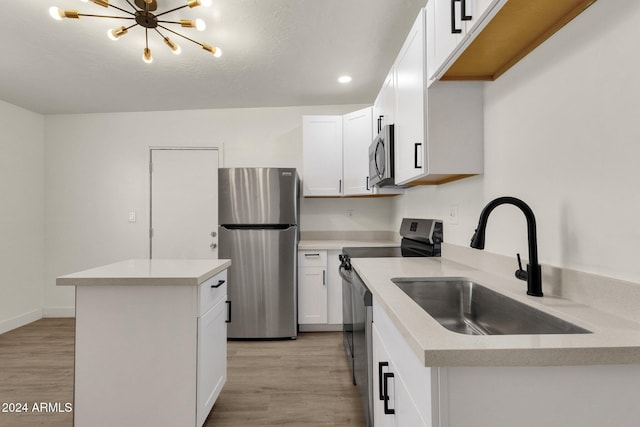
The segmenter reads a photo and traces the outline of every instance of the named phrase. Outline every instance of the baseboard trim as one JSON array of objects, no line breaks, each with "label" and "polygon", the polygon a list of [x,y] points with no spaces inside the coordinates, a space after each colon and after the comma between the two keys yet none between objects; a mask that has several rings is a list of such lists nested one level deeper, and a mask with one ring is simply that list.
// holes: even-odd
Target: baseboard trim
[{"label": "baseboard trim", "polygon": [[0,334],[4,333],[28,324],[40,319],[43,317],[43,312],[40,308],[23,314],[10,319],[5,320],[0,322]]},{"label": "baseboard trim", "polygon": [[43,313],[43,317],[50,318],[58,317],[62,318],[75,317],[75,307],[74,306],[70,307],[48,307],[44,308]]},{"label": "baseboard trim", "polygon": [[342,331],[343,327],[342,324],[299,324],[299,332],[331,332]]}]

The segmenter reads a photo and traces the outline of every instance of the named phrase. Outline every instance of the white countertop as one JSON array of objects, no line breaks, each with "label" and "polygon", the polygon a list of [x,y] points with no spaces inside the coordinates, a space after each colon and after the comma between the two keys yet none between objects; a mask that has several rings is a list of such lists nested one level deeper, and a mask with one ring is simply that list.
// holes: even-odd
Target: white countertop
[{"label": "white countertop", "polygon": [[[640,324],[582,304],[554,296],[534,297],[526,296],[526,282],[491,274],[443,258],[352,258],[352,265],[374,295],[374,308],[383,308],[424,366],[552,366],[618,364],[640,364]],[[428,314],[390,280],[398,277],[466,277],[486,287],[589,330],[592,334],[579,334],[470,336],[447,330]]]},{"label": "white countertop", "polygon": [[66,275],[56,278],[56,286],[115,285],[121,286],[132,285],[198,285],[222,271],[228,268],[231,264],[231,260],[219,259],[191,259],[187,260],[179,259],[132,259]]}]

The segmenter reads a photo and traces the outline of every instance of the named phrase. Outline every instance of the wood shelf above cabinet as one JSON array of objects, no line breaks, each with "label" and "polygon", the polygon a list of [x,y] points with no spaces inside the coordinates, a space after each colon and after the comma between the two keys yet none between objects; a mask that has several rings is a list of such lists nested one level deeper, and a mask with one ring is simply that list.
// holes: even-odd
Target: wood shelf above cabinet
[{"label": "wood shelf above cabinet", "polygon": [[441,78],[441,80],[495,80],[506,71],[596,1],[597,0],[509,0],[466,49]]},{"label": "wood shelf above cabinet", "polygon": [[407,183],[405,185],[409,187],[419,185],[439,185],[448,183],[460,180],[478,175],[479,174],[431,174]]}]

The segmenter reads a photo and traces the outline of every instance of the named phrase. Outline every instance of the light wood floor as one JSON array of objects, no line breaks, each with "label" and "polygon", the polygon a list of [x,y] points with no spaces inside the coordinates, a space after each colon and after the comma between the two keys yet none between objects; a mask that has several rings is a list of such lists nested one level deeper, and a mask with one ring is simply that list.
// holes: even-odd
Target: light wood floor
[{"label": "light wood floor", "polygon": [[[305,427],[326,426],[364,426],[356,389],[351,382],[342,344],[341,333],[300,333],[298,340],[272,341],[232,341],[228,343],[228,381],[205,424],[208,427],[295,426]],[[73,377],[74,319],[42,319],[31,324],[0,335],[0,405],[6,402],[27,402],[30,408],[37,402],[67,403],[72,401]],[[42,426],[53,427],[72,427],[72,413],[3,413],[0,406],[0,427]]]}]

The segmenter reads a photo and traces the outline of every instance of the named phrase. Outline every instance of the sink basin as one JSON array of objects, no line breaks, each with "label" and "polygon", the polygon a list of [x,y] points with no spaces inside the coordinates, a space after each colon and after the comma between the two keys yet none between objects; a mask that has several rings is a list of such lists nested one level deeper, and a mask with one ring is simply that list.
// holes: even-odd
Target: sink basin
[{"label": "sink basin", "polygon": [[533,334],[583,334],[592,332],[510,298],[465,278],[397,278],[391,280],[424,310],[444,327],[458,333],[470,335],[510,335]]}]

